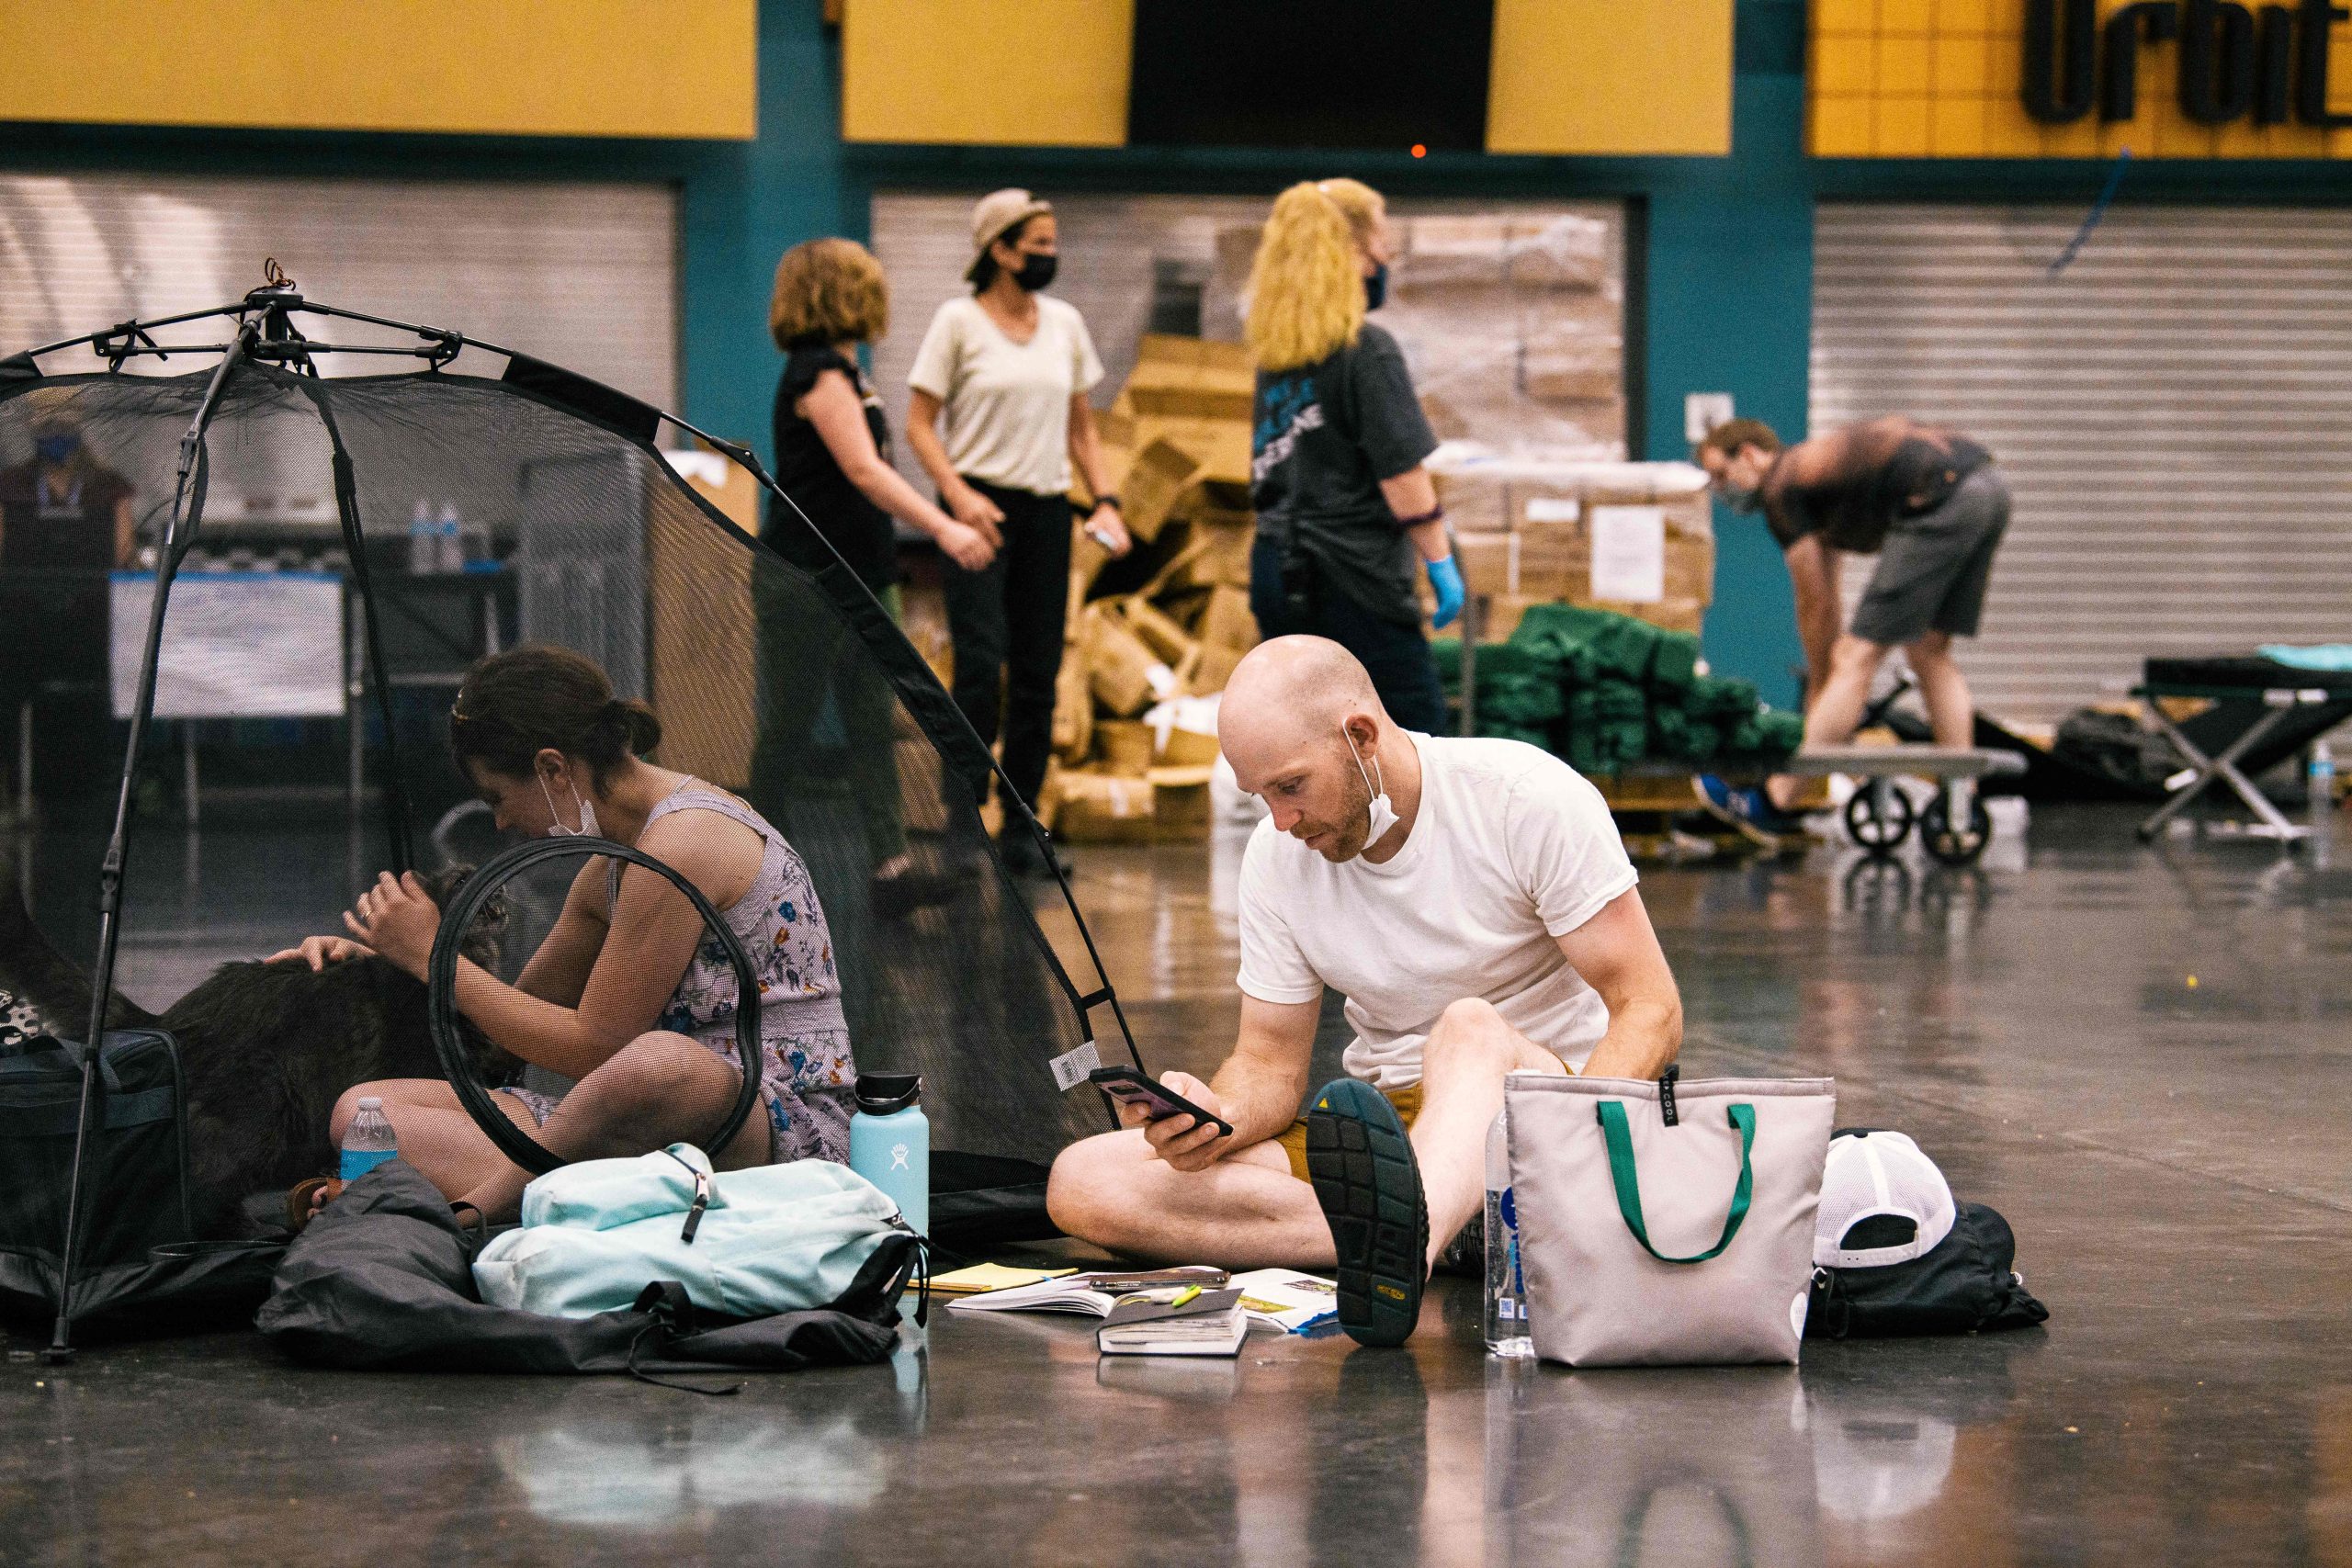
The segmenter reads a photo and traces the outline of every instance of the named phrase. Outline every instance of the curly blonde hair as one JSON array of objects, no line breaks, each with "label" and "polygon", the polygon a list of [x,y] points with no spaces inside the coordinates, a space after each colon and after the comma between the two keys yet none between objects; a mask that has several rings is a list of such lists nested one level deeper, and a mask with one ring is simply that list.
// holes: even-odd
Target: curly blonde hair
[{"label": "curly blonde hair", "polygon": [[[1277,198],[1262,231],[1251,273],[1244,337],[1260,367],[1277,372],[1317,363],[1358,340],[1366,309],[1355,230],[1340,198],[1315,182],[1302,182],[1284,190]],[[1376,203],[1379,197],[1353,181],[1336,182],[1362,190]]]},{"label": "curly blonde hair", "polygon": [[886,333],[888,316],[888,289],[883,270],[876,257],[860,243],[844,238],[821,238],[798,244],[783,254],[776,270],[770,315],[771,335],[783,350],[808,343],[871,342]]}]

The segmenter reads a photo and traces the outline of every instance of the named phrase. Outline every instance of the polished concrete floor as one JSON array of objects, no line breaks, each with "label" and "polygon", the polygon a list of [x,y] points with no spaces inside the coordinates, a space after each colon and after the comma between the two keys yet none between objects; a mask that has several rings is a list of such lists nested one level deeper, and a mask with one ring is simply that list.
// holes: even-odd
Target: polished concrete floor
[{"label": "polished concrete floor", "polygon": [[[1967,1339],[1808,1345],[1803,1369],[1577,1373],[1486,1359],[1467,1282],[1445,1280],[1404,1352],[1254,1335],[1238,1363],[1100,1363],[1077,1321],[937,1318],[889,1366],[754,1380],[735,1398],[706,1399],[625,1382],[334,1374],[290,1368],[249,1335],[107,1348],[54,1372],[15,1344],[0,1393],[0,1562],[812,1562],[1677,1563],[2352,1563],[2352,871],[2244,843],[2132,840],[2129,813],[2045,810],[1974,872],[1865,865],[1826,847],[1801,863],[1645,868],[1644,894],[1685,988],[1687,1075],[1834,1073],[1844,1122],[1903,1127],[1942,1162],[1960,1194],[2000,1207],[2020,1236],[2020,1268],[2053,1314],[2046,1329]],[[1232,844],[1086,852],[1080,890],[1152,1066],[1213,1065],[1233,1026]],[[344,886],[339,846],[286,860],[284,840],[211,828],[198,844],[159,839],[141,865],[151,916],[129,957],[131,989],[161,1001],[218,957],[278,941],[288,903],[332,902]],[[175,906],[172,869],[251,872],[249,901]],[[42,862],[43,916],[74,927],[81,895]]]}]

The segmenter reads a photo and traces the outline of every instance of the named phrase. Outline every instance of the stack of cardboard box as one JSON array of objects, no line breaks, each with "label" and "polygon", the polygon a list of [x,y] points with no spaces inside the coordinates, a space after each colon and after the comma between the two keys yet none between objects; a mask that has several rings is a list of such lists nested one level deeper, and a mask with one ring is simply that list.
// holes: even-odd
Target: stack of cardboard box
[{"label": "stack of cardboard box", "polygon": [[[1685,463],[1556,463],[1521,461],[1442,452],[1432,463],[1469,591],[1484,598],[1479,640],[1504,641],[1531,604],[1562,602],[1614,610],[1674,632],[1699,634],[1712,593],[1715,552],[1704,472]],[[1634,598],[1596,593],[1593,552],[1597,525],[1614,538],[1634,538],[1648,531],[1659,570]],[[1623,577],[1622,560],[1604,570],[1599,588],[1614,589]]]},{"label": "stack of cardboard box", "polygon": [[1040,817],[1057,836],[1075,843],[1204,838],[1210,826],[1208,782],[1216,750],[1214,698],[1259,635],[1247,596],[1255,519],[1249,503],[1250,415],[1255,378],[1240,345],[1149,334],[1140,344],[1136,367],[1102,423],[1107,464],[1136,549],[1114,568],[1106,551],[1074,523],[1066,656],[1054,716],[1055,759],[1040,805]]}]

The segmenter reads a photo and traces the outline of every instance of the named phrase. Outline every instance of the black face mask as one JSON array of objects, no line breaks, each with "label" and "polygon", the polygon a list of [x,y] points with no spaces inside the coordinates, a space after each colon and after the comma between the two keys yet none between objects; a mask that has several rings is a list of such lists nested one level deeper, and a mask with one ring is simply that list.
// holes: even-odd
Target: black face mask
[{"label": "black face mask", "polygon": [[1033,293],[1044,290],[1054,282],[1057,268],[1057,255],[1050,254],[1025,254],[1020,268],[1012,275],[1015,283],[1025,291]]},{"label": "black face mask", "polygon": [[1389,273],[1387,263],[1377,263],[1374,272],[1364,279],[1367,311],[1379,310],[1385,302]]}]

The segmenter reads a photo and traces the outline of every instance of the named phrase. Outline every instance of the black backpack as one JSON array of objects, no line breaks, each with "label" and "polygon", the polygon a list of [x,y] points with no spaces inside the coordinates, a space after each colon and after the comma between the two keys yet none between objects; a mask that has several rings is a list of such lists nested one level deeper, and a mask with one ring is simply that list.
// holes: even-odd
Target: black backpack
[{"label": "black backpack", "polygon": [[2030,1326],[2046,1321],[2048,1309],[2024,1288],[2021,1277],[2014,1271],[2015,1237],[2006,1219],[1988,1206],[1960,1202],[1951,1232],[1927,1254],[1904,1263],[1871,1268],[1815,1267],[1804,1331],[1808,1338],[1845,1338],[1959,1334]]}]

